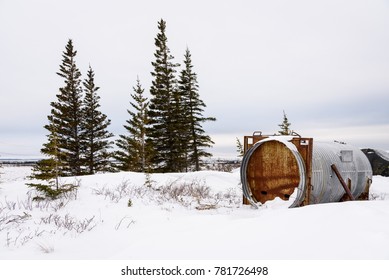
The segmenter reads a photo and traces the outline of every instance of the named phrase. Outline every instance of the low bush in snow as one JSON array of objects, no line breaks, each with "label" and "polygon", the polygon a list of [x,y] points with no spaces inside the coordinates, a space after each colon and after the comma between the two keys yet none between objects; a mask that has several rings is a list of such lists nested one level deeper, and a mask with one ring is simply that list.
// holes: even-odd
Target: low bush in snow
[{"label": "low bush in snow", "polygon": [[241,202],[241,196],[232,190],[228,190],[224,193],[213,193],[208,185],[207,186],[204,180],[197,180],[187,181],[178,179],[173,181],[169,181],[165,184],[157,185],[154,183],[147,187],[144,185],[140,186],[134,185],[129,181],[124,181],[114,188],[110,188],[106,186],[100,188],[96,188],[92,190],[95,195],[103,196],[103,198],[115,203],[119,203],[123,198],[127,198],[127,206],[131,207],[136,199],[140,200],[144,203],[156,203],[160,205],[167,203],[177,203],[182,206],[188,208],[194,208],[200,210],[213,209],[222,206],[238,206]]}]

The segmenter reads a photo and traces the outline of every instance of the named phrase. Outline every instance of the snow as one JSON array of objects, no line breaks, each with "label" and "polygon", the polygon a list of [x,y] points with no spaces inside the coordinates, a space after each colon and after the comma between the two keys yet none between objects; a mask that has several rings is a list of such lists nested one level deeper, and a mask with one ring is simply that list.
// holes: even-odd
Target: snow
[{"label": "snow", "polygon": [[373,150],[375,151],[377,155],[381,157],[383,159],[387,161],[389,161],[389,152],[377,149]]},{"label": "snow", "polygon": [[16,167],[14,166],[5,166],[1,168],[0,169],[0,183],[3,182],[22,181],[27,179],[27,178],[31,173],[31,167],[25,166]]},{"label": "snow", "polygon": [[5,167],[1,170],[0,199],[0,259],[34,259],[38,260],[55,259],[124,259],[160,259],[164,260],[183,259],[231,259],[354,259],[389,259],[389,177],[374,176],[371,191],[372,200],[314,205],[291,209],[269,205],[258,209],[242,204],[242,193],[238,169],[231,173],[208,171],[188,173],[151,174],[151,188],[144,185],[147,176],[140,173],[124,172],[62,179],[63,182],[80,184],[78,191],[65,198],[50,202],[32,202],[34,192],[25,185],[30,169],[26,167]]}]

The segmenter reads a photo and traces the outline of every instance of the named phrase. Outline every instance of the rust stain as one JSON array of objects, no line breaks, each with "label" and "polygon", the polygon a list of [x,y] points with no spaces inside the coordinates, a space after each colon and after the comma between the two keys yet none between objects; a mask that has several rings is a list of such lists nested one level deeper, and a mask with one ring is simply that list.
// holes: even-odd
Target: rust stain
[{"label": "rust stain", "polygon": [[264,203],[277,197],[287,201],[288,199],[300,182],[298,164],[292,152],[283,144],[277,141],[269,141],[257,148],[251,157],[248,165],[247,174],[248,181],[253,194],[256,200],[262,203]]}]

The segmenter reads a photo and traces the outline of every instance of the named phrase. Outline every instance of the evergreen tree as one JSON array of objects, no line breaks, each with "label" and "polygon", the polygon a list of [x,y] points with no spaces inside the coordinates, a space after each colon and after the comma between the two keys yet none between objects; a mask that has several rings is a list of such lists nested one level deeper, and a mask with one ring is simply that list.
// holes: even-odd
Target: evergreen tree
[{"label": "evergreen tree", "polygon": [[58,100],[57,102],[52,102],[51,105],[53,109],[48,121],[52,122],[55,127],[58,134],[59,142],[59,146],[64,156],[64,163],[63,175],[68,175],[73,176],[82,174],[82,162],[81,157],[82,151],[81,126],[83,115],[82,102],[81,74],[76,65],[75,58],[77,51],[74,50],[72,40],[69,40],[63,55],[62,65],[60,65],[60,70],[57,74],[64,79],[65,86],[60,88],[60,92],[57,96]]},{"label": "evergreen tree", "polygon": [[113,142],[108,139],[114,136],[113,134],[108,132],[107,128],[111,122],[99,109],[100,105],[99,102],[100,98],[96,92],[100,89],[95,85],[94,78],[94,72],[90,65],[87,73],[87,77],[83,82],[85,95],[83,103],[83,119],[81,124],[82,130],[81,138],[82,140],[83,164],[85,169],[84,173],[89,174],[94,174],[97,172],[112,171],[110,159],[111,155],[109,151]]},{"label": "evergreen tree", "polygon": [[119,149],[114,156],[119,162],[118,168],[125,171],[145,172],[149,170],[151,149],[146,140],[146,129],[148,122],[148,116],[147,112],[149,103],[146,97],[144,97],[144,90],[142,87],[138,77],[136,85],[133,89],[134,93],[130,95],[133,100],[130,104],[134,111],[127,110],[131,118],[125,122],[127,123],[124,127],[128,133],[127,135],[119,135],[119,139],[115,142]]},{"label": "evergreen tree", "polygon": [[48,157],[41,160],[33,167],[32,172],[30,179],[36,179],[40,181],[39,183],[28,183],[27,185],[36,189],[37,191],[50,198],[56,198],[60,193],[64,191],[59,184],[59,180],[58,178],[62,168],[61,156],[61,152],[58,145],[58,136],[54,127],[50,127],[50,133],[48,136],[48,142],[44,144],[44,148],[42,148],[42,153]]},{"label": "evergreen tree", "polygon": [[290,127],[291,123],[289,123],[287,116],[284,110],[283,113],[283,122],[277,126],[281,127],[280,128],[280,130],[278,132],[279,134],[284,135],[290,135],[291,133]]},{"label": "evergreen tree", "polygon": [[236,145],[238,156],[239,157],[243,157],[244,155],[244,149],[242,144],[239,138],[237,136],[236,141]]},{"label": "evergreen tree", "polygon": [[173,92],[172,96],[170,117],[171,119],[171,126],[172,134],[170,150],[171,158],[171,162],[172,171],[177,172],[182,172],[187,171],[190,166],[189,158],[189,154],[190,130],[190,124],[188,118],[187,107],[185,103],[185,97],[183,96],[183,92],[176,88]]},{"label": "evergreen tree", "polygon": [[179,90],[183,100],[183,111],[182,115],[185,118],[183,127],[186,131],[183,140],[188,142],[186,147],[188,158],[188,163],[194,170],[199,171],[202,165],[202,159],[211,156],[211,153],[205,151],[205,149],[211,147],[214,143],[208,135],[207,136],[202,126],[202,124],[207,121],[215,121],[216,119],[212,117],[203,117],[204,108],[206,107],[205,103],[201,100],[198,90],[197,74],[193,71],[193,67],[190,52],[188,48],[185,53],[184,65],[184,69],[181,71],[179,81]]},{"label": "evergreen tree", "polygon": [[180,140],[180,135],[177,133],[178,129],[176,119],[174,118],[177,114],[181,101],[177,91],[177,82],[175,77],[176,69],[179,65],[172,62],[174,58],[170,53],[167,43],[167,38],[165,33],[166,29],[166,23],[162,18],[158,23],[159,32],[155,40],[156,51],[154,52],[155,60],[152,64],[154,70],[151,74],[153,78],[152,85],[150,89],[151,96],[148,114],[150,126],[147,133],[149,137],[149,142],[155,152],[153,155],[152,161],[157,171],[168,172],[178,171],[176,162],[182,157],[180,149],[177,151],[177,146]]},{"label": "evergreen tree", "polygon": [[64,79],[64,86],[59,88],[59,92],[56,96],[58,100],[50,103],[52,108],[51,113],[48,117],[49,123],[43,127],[49,131],[48,138],[40,152],[48,158],[39,162],[35,168],[33,177],[37,179],[42,179],[47,175],[49,179],[54,173],[58,176],[67,176],[80,175],[82,172],[81,148],[82,142],[80,137],[81,133],[81,123],[83,115],[82,108],[82,99],[81,74],[76,65],[75,58],[77,51],[74,50],[72,40],[69,40],[63,53],[63,58],[58,75]]}]

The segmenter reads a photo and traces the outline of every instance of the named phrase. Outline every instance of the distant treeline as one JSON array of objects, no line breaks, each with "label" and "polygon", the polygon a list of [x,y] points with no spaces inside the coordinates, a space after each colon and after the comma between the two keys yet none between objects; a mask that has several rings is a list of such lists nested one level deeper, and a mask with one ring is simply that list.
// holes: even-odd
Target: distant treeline
[{"label": "distant treeline", "polygon": [[27,159],[29,160],[21,159],[2,159],[4,160],[0,160],[0,167],[1,165],[6,166],[33,166],[41,159]]}]

